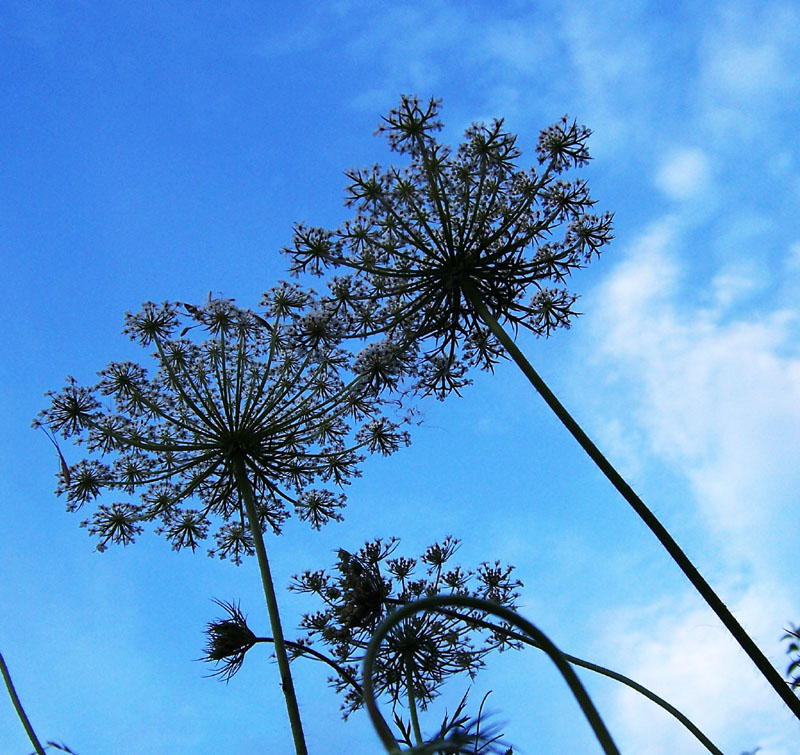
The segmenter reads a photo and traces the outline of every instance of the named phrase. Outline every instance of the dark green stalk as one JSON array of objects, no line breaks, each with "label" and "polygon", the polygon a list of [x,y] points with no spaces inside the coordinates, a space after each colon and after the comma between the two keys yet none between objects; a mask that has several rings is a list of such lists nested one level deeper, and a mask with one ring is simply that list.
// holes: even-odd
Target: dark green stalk
[{"label": "dark green stalk", "polygon": [[[301,654],[306,655],[325,663],[333,669],[361,696],[363,696],[363,690],[361,686],[345,668],[332,659],[313,648],[294,641],[284,640],[285,646]],[[270,637],[265,638],[256,638],[255,642],[274,643],[274,639]]]},{"label": "dark green stalk", "polygon": [[281,679],[281,685],[284,695],[295,747],[296,755],[308,755],[287,654],[274,587],[258,516],[253,492],[242,456],[236,456],[232,459],[237,484],[244,503],[260,569],[273,637],[273,641]]},{"label": "dark green stalk", "polygon": [[37,755],[45,755],[45,752],[36,735],[18,696],[15,689],[8,669],[1,652],[0,654],[0,671],[3,677],[10,697],[20,720],[34,748]]},{"label": "dark green stalk", "polygon": [[383,639],[393,626],[413,614],[427,610],[438,610],[447,605],[475,610],[494,615],[522,630],[536,641],[538,645],[553,661],[570,688],[606,755],[621,755],[584,687],[564,656],[546,635],[534,625],[510,609],[490,601],[462,595],[441,595],[411,602],[390,613],[381,623],[373,635],[364,658],[362,678],[365,704],[371,719],[387,751],[392,754],[398,751],[398,746],[376,704],[372,683],[372,668]]},{"label": "dark green stalk", "polygon": [[[622,683],[657,705],[671,715],[680,723],[713,755],[724,755],[722,751],[681,711],[664,699],[643,685],[620,673],[562,651],[563,656],[569,663]],[[541,649],[533,639],[504,627],[472,616],[462,614],[454,610],[439,608],[438,612],[451,617],[459,619],[469,624],[499,633],[535,648]],[[286,646],[298,652],[312,657],[325,663],[335,670],[362,698],[363,689],[347,670],[331,659],[313,648],[290,641],[285,641]],[[256,642],[273,642],[272,638],[257,638]],[[397,605],[407,605],[407,601],[389,601]]]},{"label": "dark green stalk", "polygon": [[663,546],[766,679],[798,719],[800,719],[800,700],[768,660],[661,523],[595,445],[556,397],[538,374],[503,328],[487,309],[479,294],[469,282],[462,281],[462,290],[478,313],[547,404],[617,490],[630,505]]},{"label": "dark green stalk", "polygon": [[417,746],[421,746],[423,741],[418,717],[415,694],[413,688],[413,678],[412,659],[406,656],[405,660],[406,682],[407,694],[410,717]]}]

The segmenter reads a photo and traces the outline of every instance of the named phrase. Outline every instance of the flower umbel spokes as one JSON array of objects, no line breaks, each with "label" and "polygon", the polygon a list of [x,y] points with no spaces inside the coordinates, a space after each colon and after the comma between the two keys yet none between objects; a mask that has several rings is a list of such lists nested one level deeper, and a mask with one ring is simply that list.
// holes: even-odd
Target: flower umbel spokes
[{"label": "flower umbel spokes", "polygon": [[572,272],[586,265],[612,239],[612,215],[591,213],[594,204],[584,179],[565,180],[564,172],[587,164],[589,130],[565,118],[541,132],[537,147],[539,170],[518,171],[516,138],[504,130],[502,121],[470,127],[456,153],[433,137],[442,128],[435,99],[423,106],[416,97],[404,97],[379,128],[395,152],[408,155],[410,164],[403,168],[351,170],[348,205],[355,209],[355,217],[333,232],[297,225],[292,249],[293,273],[308,271],[319,275],[328,265],[353,271],[330,282],[329,312],[349,317],[357,334],[386,333],[418,362],[404,374],[415,379],[414,389],[443,398],[467,384],[466,369],[475,365],[489,370],[504,355],[512,358],[570,433],[656,537],[794,715],[800,720],[800,701],[659,520],[591,440],[520,351],[504,325],[546,336],[559,327],[569,327],[577,297],[563,285]]},{"label": "flower umbel spokes", "polygon": [[[563,284],[572,271],[582,267],[611,239],[611,216],[591,213],[594,204],[584,180],[563,180],[564,171],[587,164],[589,130],[565,118],[542,132],[537,150],[540,170],[521,171],[515,162],[521,155],[515,136],[504,129],[503,120],[471,125],[457,151],[438,143],[433,135],[443,127],[438,119],[439,101],[431,100],[424,106],[415,97],[404,97],[397,109],[391,111],[377,131],[386,135],[393,151],[409,156],[409,166],[349,171],[348,203],[357,215],[336,231],[296,226],[292,255],[294,273],[308,271],[319,274],[327,265],[354,270],[353,276],[337,277],[331,285],[331,305],[337,313],[347,312],[362,332],[400,333],[407,342],[427,342],[421,363],[436,365],[421,374],[419,387],[440,397],[466,383],[456,365],[460,360],[489,369],[503,353],[463,287],[471,286],[495,317],[543,336],[570,323],[576,298]],[[453,375],[442,373],[442,364],[453,367]]]},{"label": "flower umbel spokes", "polygon": [[[452,536],[430,546],[418,559],[394,555],[400,542],[395,538],[367,542],[355,555],[340,548],[335,571],[307,571],[296,577],[290,589],[319,596],[324,604],[323,610],[305,615],[301,625],[308,631],[304,643],[322,643],[353,678],[360,678],[358,665],[376,628],[385,617],[402,605],[423,596],[441,594],[476,595],[507,606],[514,606],[521,583],[512,576],[513,567],[485,562],[472,572],[451,564],[460,542]],[[486,633],[465,619],[482,618],[480,613],[465,616],[429,613],[411,617],[395,626],[388,635],[376,662],[374,676],[376,689],[389,695],[398,720],[405,726],[398,705],[407,707],[413,723],[417,707],[425,710],[447,680],[465,673],[472,678],[484,664],[484,659],[491,651],[520,646],[501,632]],[[345,719],[364,704],[361,692],[339,673],[328,680],[344,697],[342,709]]]},{"label": "flower umbel spokes", "polygon": [[[317,334],[314,344],[308,340],[304,310],[311,298],[296,287],[283,285],[264,296],[270,324],[253,312],[236,308],[229,300],[211,300],[203,306],[147,303],[139,314],[128,315],[125,331],[144,346],[156,348],[157,370],[151,377],[145,368],[130,362],[113,363],[100,372],[100,383],[88,389],[70,378],[61,393],[50,393],[51,406],[40,414],[36,423],[85,445],[93,456],[68,467],[59,475],[59,492],[66,495],[69,510],[77,509],[98,497],[104,489],[141,494],[139,503],[115,504],[97,512],[87,522],[106,542],[129,543],[139,522],[156,520],[175,549],[196,548],[215,519],[222,522],[215,535],[217,546],[210,553],[240,563],[243,555],[252,552],[245,539],[232,537],[236,525],[245,526],[245,516],[234,466],[242,462],[256,498],[259,522],[279,534],[292,506],[299,517],[318,528],[331,519],[339,519],[344,500],[342,493],[310,487],[318,480],[340,487],[357,474],[363,450],[390,452],[409,441],[407,433],[379,413],[380,400],[356,378],[347,383],[340,377],[347,364],[347,354]],[[186,338],[190,331],[212,336],[201,343]],[[362,419],[363,427],[353,435],[350,421]],[[199,508],[186,508],[194,500]]]},{"label": "flower umbel spokes", "polygon": [[[146,303],[139,313],[127,315],[125,333],[143,346],[156,350],[154,374],[131,362],[113,363],[99,373],[100,382],[88,389],[70,378],[61,393],[50,393],[51,404],[34,423],[85,446],[91,456],[70,467],[62,464],[57,492],[66,495],[68,510],[76,510],[98,498],[104,490],[130,495],[139,492],[139,501],[102,504],[81,524],[99,539],[97,550],[104,550],[109,542],[128,545],[142,530],[142,522],[157,521],[156,532],[166,536],[175,550],[196,549],[216,523],[210,554],[240,564],[244,555],[257,555],[272,626],[275,647],[297,752],[306,752],[262,533],[269,529],[278,535],[291,508],[316,529],[331,520],[340,520],[345,497],[340,488],[359,473],[358,466],[366,450],[388,454],[409,441],[407,433],[380,413],[381,399],[364,378],[344,376],[349,368],[349,356],[339,347],[340,329],[335,319],[320,316],[311,294],[293,285],[282,284],[263,296],[264,316],[236,307],[230,299],[210,299],[202,305]],[[357,431],[350,427],[353,419],[363,424]],[[335,489],[313,487],[318,481]]]}]

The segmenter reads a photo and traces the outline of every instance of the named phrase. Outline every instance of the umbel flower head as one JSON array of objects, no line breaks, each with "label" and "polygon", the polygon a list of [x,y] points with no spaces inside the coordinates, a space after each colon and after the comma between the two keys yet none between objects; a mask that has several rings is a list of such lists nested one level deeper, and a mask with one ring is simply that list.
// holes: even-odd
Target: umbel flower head
[{"label": "umbel flower head", "polygon": [[[263,296],[264,316],[236,307],[230,299],[209,299],[204,305],[145,303],[141,312],[126,315],[125,333],[141,345],[154,350],[155,372],[132,362],[114,362],[100,372],[98,384],[83,388],[71,377],[34,423],[86,446],[88,457],[71,466],[62,463],[57,493],[66,495],[68,510],[77,510],[107,491],[129,496],[138,491],[140,500],[101,504],[82,525],[99,538],[99,551],[110,542],[126,545],[142,530],[141,522],[158,521],[157,532],[166,536],[175,550],[194,548],[207,537],[213,519],[218,523],[210,553],[240,564],[243,555],[254,552],[242,498],[243,483],[252,491],[261,532],[270,527],[278,534],[291,508],[315,528],[340,517],[345,498],[339,489],[358,473],[362,451],[390,453],[409,441],[406,433],[379,413],[380,399],[362,378],[345,383],[340,375],[348,366],[348,355],[339,348],[336,321],[318,316],[310,294],[293,285],[282,284]],[[337,489],[311,487],[318,481],[334,484]],[[364,424],[354,435],[349,423],[354,420]]]},{"label": "umbel flower head", "polygon": [[415,97],[404,96],[399,105],[386,116],[377,131],[388,138],[390,149],[409,158],[408,166],[349,170],[348,203],[356,215],[335,231],[296,225],[291,255],[293,272],[320,274],[327,266],[353,271],[330,281],[330,311],[349,316],[352,330],[360,334],[387,333],[397,341],[422,345],[418,387],[441,398],[468,382],[465,376],[467,366],[491,368],[503,352],[474,306],[477,297],[497,320],[546,336],[559,327],[569,327],[577,297],[564,285],[571,272],[586,265],[611,238],[611,214],[595,214],[586,181],[563,176],[569,169],[583,166],[590,160],[586,144],[591,131],[565,118],[541,132],[537,148],[538,170],[521,171],[515,164],[520,155],[515,136],[504,130],[503,120],[471,125],[457,151],[437,142],[434,134],[442,128],[437,99],[423,104]]},{"label": "umbel flower head", "polygon": [[[378,624],[396,607],[423,597],[452,594],[467,595],[488,599],[510,608],[514,607],[522,583],[510,576],[514,568],[498,563],[483,563],[473,572],[449,564],[459,545],[458,539],[447,537],[442,542],[431,545],[419,559],[423,573],[417,577],[418,561],[412,558],[392,557],[399,544],[396,538],[367,542],[356,555],[340,549],[335,572],[309,571],[295,577],[290,590],[318,595],[325,603],[324,610],[305,615],[301,623],[308,633],[306,642],[318,640],[330,648],[333,657],[355,677],[359,675],[359,664]],[[453,614],[419,613],[401,622],[391,630],[382,647],[373,677],[376,691],[388,693],[395,705],[404,698],[409,668],[415,696],[423,709],[435,697],[446,678],[466,672],[471,678],[482,667],[484,657],[492,650],[519,646],[501,631],[487,633]],[[345,718],[362,705],[362,699],[340,675],[328,681],[346,697],[342,706]],[[486,618],[479,611],[463,615],[476,619]]]}]

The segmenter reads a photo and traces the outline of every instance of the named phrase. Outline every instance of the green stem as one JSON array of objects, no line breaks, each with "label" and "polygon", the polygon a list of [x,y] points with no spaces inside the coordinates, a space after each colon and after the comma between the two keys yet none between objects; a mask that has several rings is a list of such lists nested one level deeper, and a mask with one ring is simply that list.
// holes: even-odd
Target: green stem
[{"label": "green stem", "polygon": [[415,695],[413,688],[413,684],[412,661],[410,657],[405,657],[406,682],[407,694],[410,717],[417,746],[421,746],[423,742],[417,711]]},{"label": "green stem", "polygon": [[10,697],[20,720],[34,748],[37,755],[45,755],[45,752],[35,733],[13,685],[9,671],[1,652],[0,655],[0,671],[3,677]]},{"label": "green stem", "polygon": [[540,629],[510,609],[491,601],[463,595],[439,596],[421,599],[400,607],[386,616],[374,633],[367,648],[363,663],[362,681],[365,705],[378,734],[388,753],[398,752],[397,745],[386,722],[377,707],[372,682],[372,670],[382,641],[394,625],[418,612],[430,610],[440,611],[443,606],[453,606],[495,615],[526,633],[536,641],[538,646],[551,658],[572,692],[606,755],[620,755],[618,750],[600,715],[573,669],[560,651]]},{"label": "green stem", "polygon": [[[332,659],[313,648],[312,647],[288,640],[284,640],[285,646],[301,654],[306,655],[325,663],[337,672],[345,682],[347,682],[359,696],[363,696],[363,690],[361,686],[345,668]],[[255,642],[274,643],[274,639],[270,636],[265,638],[256,638]]]},{"label": "green stem", "polygon": [[555,414],[621,495],[630,505],[663,546],[773,688],[799,720],[800,718],[800,700],[739,623],[662,524],[599,450],[548,387],[503,328],[487,309],[479,294],[469,282],[462,281],[462,290],[483,320],[502,344],[515,362]]},{"label": "green stem", "polygon": [[233,464],[238,488],[242,496],[258,560],[271,626],[276,657],[295,747],[296,755],[308,755],[287,654],[273,582],[257,512],[254,494],[241,455],[233,458]]}]

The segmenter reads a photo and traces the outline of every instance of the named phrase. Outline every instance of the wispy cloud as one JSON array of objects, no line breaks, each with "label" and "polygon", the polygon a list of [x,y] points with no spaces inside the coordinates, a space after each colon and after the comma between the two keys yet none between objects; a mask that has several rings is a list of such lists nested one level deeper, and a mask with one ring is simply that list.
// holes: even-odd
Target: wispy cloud
[{"label": "wispy cloud", "polygon": [[695,148],[682,148],[673,151],[666,156],[659,167],[656,177],[656,186],[669,198],[675,200],[687,200],[695,198],[708,190],[711,176],[709,159],[702,150]]},{"label": "wispy cloud", "polygon": [[800,24],[800,12],[795,4],[780,2],[740,2],[720,5],[711,13],[698,52],[700,78],[696,92],[698,111],[703,113],[707,131],[714,133],[717,139],[724,138],[752,139],[775,136],[776,131],[770,128],[770,118],[792,111],[800,91],[800,81],[796,75],[800,62],[800,48],[797,44],[796,30]]},{"label": "wispy cloud", "polygon": [[[796,724],[752,668],[748,660],[722,628],[711,620],[709,612],[698,606],[699,599],[688,594],[641,609],[624,609],[607,616],[608,626],[616,641],[620,665],[635,678],[677,706],[725,752],[738,753],[760,747],[759,755],[794,755],[796,739],[791,733]],[[680,724],[640,696],[625,689],[618,689],[612,727],[623,750],[643,755],[691,755],[707,752]],[[777,605],[789,609],[791,601],[779,585],[762,583],[750,587],[731,607],[741,622],[755,635],[764,637],[776,633],[770,621]]]},{"label": "wispy cloud", "polygon": [[800,483],[800,469],[794,462],[800,455],[800,358],[795,349],[800,312],[782,308],[730,316],[731,307],[759,283],[732,265],[712,276],[710,284],[723,308],[701,306],[686,289],[701,282],[687,279],[674,251],[682,246],[678,221],[665,219],[644,233],[629,255],[595,297],[597,331],[602,357],[624,370],[626,380],[637,384],[635,420],[648,439],[650,451],[688,477],[709,527],[728,551],[743,553],[762,551],[751,546],[775,535],[781,520],[791,509],[793,488]]},{"label": "wispy cloud", "polygon": [[[630,248],[625,259],[591,299],[596,324],[592,334],[602,372],[617,375],[610,392],[618,397],[629,432],[638,439],[638,453],[686,480],[701,531],[694,540],[694,549],[737,615],[767,651],[775,653],[782,626],[800,611],[800,591],[795,580],[796,538],[792,529],[800,480],[800,356],[797,349],[798,309],[733,308],[750,294],[747,268],[737,271],[735,265],[711,275],[710,284],[723,306],[706,306],[691,294],[691,288],[702,283],[681,263],[684,251],[681,220],[671,216],[651,225]],[[739,650],[725,637],[707,610],[683,596],[647,607],[621,608],[607,640],[611,648],[624,636],[632,675],[688,709],[701,713],[711,732],[731,732],[741,739],[726,746],[744,748],[760,745],[765,755],[790,755],[786,717],[778,700],[755,677]],[[654,754],[672,752],[668,723],[626,695],[619,696],[618,718],[633,751]],[[609,439],[618,443],[628,432],[619,433],[618,418]],[[676,516],[660,501],[667,522]],[[773,732],[773,740],[764,739],[764,732]],[[711,550],[696,543],[712,542]],[[748,743],[746,736],[763,738]]]}]

